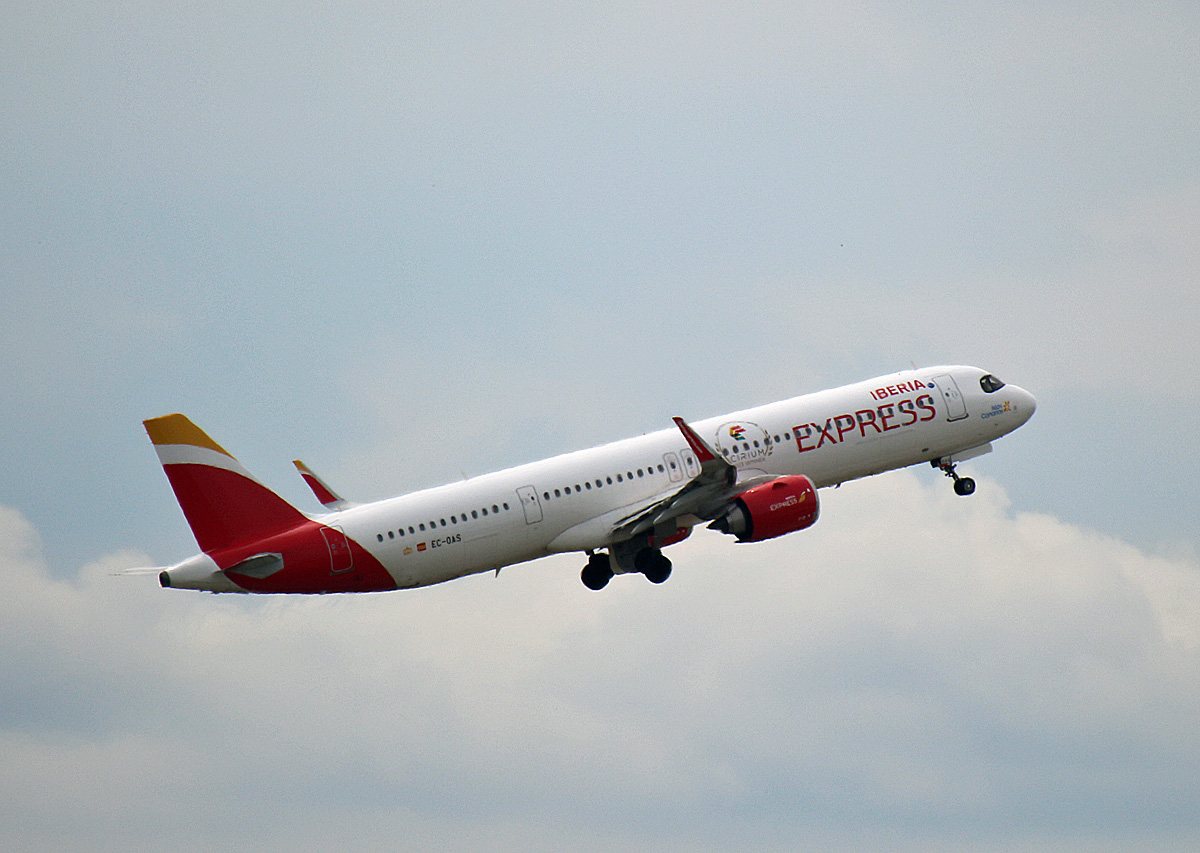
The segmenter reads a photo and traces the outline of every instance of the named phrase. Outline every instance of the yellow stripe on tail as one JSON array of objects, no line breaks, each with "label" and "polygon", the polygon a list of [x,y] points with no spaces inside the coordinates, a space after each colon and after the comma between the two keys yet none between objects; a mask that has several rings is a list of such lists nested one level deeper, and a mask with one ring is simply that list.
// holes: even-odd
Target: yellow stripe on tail
[{"label": "yellow stripe on tail", "polygon": [[143,421],[146,430],[155,446],[174,445],[188,445],[209,449],[233,458],[231,454],[222,447],[184,415],[176,413]]}]

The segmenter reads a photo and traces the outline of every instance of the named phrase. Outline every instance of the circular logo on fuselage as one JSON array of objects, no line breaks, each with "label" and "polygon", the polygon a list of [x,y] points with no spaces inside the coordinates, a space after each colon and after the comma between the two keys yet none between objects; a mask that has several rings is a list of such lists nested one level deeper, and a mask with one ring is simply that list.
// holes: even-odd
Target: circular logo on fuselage
[{"label": "circular logo on fuselage", "polygon": [[729,463],[737,465],[749,464],[768,458],[773,451],[773,440],[763,428],[755,423],[743,421],[735,421],[722,424],[717,430],[716,441],[716,448]]}]

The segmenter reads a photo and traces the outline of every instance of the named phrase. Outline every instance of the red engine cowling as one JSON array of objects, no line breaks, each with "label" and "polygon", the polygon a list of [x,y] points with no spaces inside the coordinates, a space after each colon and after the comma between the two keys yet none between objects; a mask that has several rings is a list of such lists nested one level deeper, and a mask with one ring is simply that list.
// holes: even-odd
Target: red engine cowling
[{"label": "red engine cowling", "polygon": [[782,477],[751,489],[738,496],[728,510],[709,525],[713,529],[736,536],[739,542],[762,541],[807,528],[818,520],[819,504],[816,488],[808,477],[800,475]]}]

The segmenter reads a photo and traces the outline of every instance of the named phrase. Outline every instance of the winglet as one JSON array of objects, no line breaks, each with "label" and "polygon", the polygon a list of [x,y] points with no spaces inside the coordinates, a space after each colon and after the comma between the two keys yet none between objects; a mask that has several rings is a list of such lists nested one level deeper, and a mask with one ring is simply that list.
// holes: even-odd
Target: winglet
[{"label": "winglet", "polygon": [[335,492],[301,460],[293,460],[293,464],[321,504],[332,510],[341,510],[353,504],[342,498]]},{"label": "winglet", "polygon": [[673,420],[683,434],[689,446],[701,464],[711,461],[717,458],[715,453],[683,419],[675,416]]}]

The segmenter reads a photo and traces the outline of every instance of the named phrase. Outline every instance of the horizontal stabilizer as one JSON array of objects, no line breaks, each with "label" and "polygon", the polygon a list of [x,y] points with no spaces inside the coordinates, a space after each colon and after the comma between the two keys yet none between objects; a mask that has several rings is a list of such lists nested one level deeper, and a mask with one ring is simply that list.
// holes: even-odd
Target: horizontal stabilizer
[{"label": "horizontal stabilizer", "polygon": [[238,574],[257,579],[264,579],[284,568],[284,561],[281,553],[263,553],[245,559],[230,567],[225,570],[227,574]]}]

